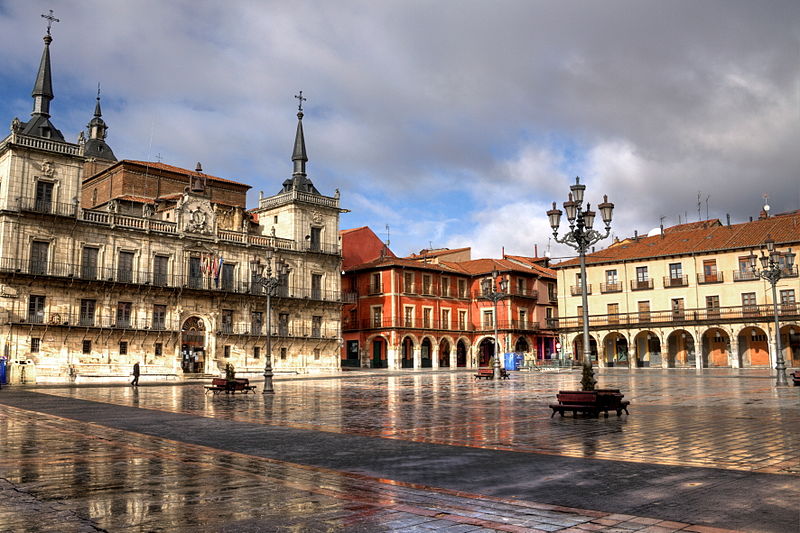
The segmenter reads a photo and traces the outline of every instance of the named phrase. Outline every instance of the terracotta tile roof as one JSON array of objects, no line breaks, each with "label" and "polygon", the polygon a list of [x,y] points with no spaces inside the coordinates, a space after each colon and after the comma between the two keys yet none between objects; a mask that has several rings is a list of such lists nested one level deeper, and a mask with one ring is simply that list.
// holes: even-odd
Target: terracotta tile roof
[{"label": "terracotta tile roof", "polygon": [[351,233],[362,230],[368,228],[368,226],[362,226],[362,227],[347,229],[340,230],[338,234],[343,235]]},{"label": "terracotta tile roof", "polygon": [[470,275],[481,275],[490,273],[494,270],[501,272],[514,272],[531,274],[532,272],[545,277],[556,278],[555,272],[548,268],[523,266],[516,262],[506,259],[477,259],[474,260],[456,263],[452,262],[442,262],[441,264]]},{"label": "terracotta tile roof", "polygon": [[[151,168],[157,169],[190,176],[199,175],[195,170],[189,170],[159,162],[151,162],[125,159],[119,163],[130,163]],[[240,182],[218,177],[205,173],[198,173],[212,181],[216,181],[238,185],[250,189],[251,186]]]},{"label": "terracotta tile roof", "polygon": [[[643,260],[661,257],[683,255],[694,253],[713,253],[724,252],[740,249],[751,249],[760,247],[769,236],[781,247],[800,245],[800,212],[793,212],[755,221],[731,225],[717,225],[674,231],[665,231],[663,236],[641,237],[637,240],[629,240],[585,256],[588,264],[596,264]],[[579,259],[571,259],[553,266],[557,269],[579,265]]]},{"label": "terracotta tile roof", "polygon": [[449,255],[455,253],[471,250],[471,247],[462,247],[464,248],[450,249],[428,250],[424,250],[417,254],[410,254],[407,258],[411,259],[432,258],[445,255]]},{"label": "terracotta tile roof", "polygon": [[669,227],[664,229],[664,233],[668,233],[682,231],[686,231],[700,229],[705,229],[711,227],[716,227],[722,225],[719,219],[710,219],[708,220],[695,222],[682,224]]},{"label": "terracotta tile roof", "polygon": [[402,258],[390,257],[384,257],[368,262],[345,268],[345,271],[351,272],[352,271],[365,270],[388,267],[406,267],[418,270],[430,270],[443,272],[458,273],[460,272],[443,264],[424,263],[419,261]]},{"label": "terracotta tile roof", "polygon": [[549,261],[549,258],[544,258],[508,255],[503,256],[509,260],[523,263],[527,266],[536,271],[542,276],[556,278],[556,274],[554,270],[541,264],[541,263]]},{"label": "terracotta tile roof", "polygon": [[155,204],[156,203],[154,199],[150,198],[135,196],[128,195],[124,196],[120,196],[113,199],[141,203]]}]

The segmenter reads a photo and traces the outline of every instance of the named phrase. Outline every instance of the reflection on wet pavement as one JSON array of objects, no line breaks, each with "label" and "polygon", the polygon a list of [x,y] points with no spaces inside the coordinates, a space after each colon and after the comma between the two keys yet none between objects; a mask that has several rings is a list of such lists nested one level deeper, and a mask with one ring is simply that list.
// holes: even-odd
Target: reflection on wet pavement
[{"label": "reflection on wet pavement", "polygon": [[475,381],[470,371],[340,379],[282,380],[275,383],[277,394],[266,403],[262,395],[206,396],[201,385],[164,387],[41,389],[44,393],[122,405],[238,421],[440,444],[670,465],[697,466],[774,473],[800,473],[800,451],[796,430],[800,421],[798,389],[774,387],[766,373],[706,370],[700,376],[694,371],[615,372],[607,369],[600,374],[600,386],[620,388],[632,402],[630,416],[599,418],[550,417],[549,405],[558,389],[576,389],[578,373],[515,373],[510,381]]},{"label": "reflection on wet pavement", "polygon": [[32,419],[29,412],[5,406],[0,412],[0,531],[100,531],[346,531],[351,532],[406,531],[476,532],[481,531],[646,531],[648,527],[658,527],[657,531],[713,531],[676,522],[474,495],[265,459],[157,438],[46,415]]}]

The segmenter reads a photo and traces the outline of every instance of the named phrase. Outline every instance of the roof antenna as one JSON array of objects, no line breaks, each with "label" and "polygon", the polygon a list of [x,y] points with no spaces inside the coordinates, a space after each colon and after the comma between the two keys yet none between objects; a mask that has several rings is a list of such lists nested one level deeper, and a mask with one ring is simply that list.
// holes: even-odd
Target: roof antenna
[{"label": "roof antenna", "polygon": [[763,209],[765,213],[765,218],[769,218],[769,213],[770,207],[768,203],[768,195],[769,194],[765,193],[763,194],[764,204]]},{"label": "roof antenna", "polygon": [[701,191],[698,191],[697,196],[697,202],[698,218],[698,222],[702,220],[701,217]]},{"label": "roof antenna", "polygon": [[389,224],[386,224],[385,227],[387,236],[386,237],[385,245],[388,247],[390,246],[390,228]]}]

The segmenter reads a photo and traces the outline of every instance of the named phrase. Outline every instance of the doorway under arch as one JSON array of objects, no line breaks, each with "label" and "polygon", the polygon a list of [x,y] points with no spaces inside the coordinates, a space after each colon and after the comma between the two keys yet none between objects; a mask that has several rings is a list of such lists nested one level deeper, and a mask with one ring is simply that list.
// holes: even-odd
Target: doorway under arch
[{"label": "doorway under arch", "polygon": [[619,333],[611,333],[605,338],[604,345],[605,356],[604,359],[607,366],[629,366],[628,355],[628,342],[626,337]]},{"label": "doorway under arch", "polygon": [[752,326],[746,328],[739,332],[738,339],[740,365],[744,367],[759,367],[770,366],[769,347],[768,337],[765,331],[758,327]]},{"label": "doorway under arch", "polygon": [[186,319],[183,324],[181,330],[181,368],[184,373],[203,373],[205,369],[206,360],[206,330],[204,321],[199,317],[194,316]]},{"label": "doorway under arch", "polygon": [[[583,362],[584,358],[583,335],[579,333],[575,338],[573,342],[573,356],[574,360]],[[597,343],[596,339],[590,335],[590,346],[589,344],[591,360],[596,362],[598,356]]]},{"label": "doorway under arch", "polygon": [[633,342],[634,348],[634,360],[637,367],[661,367],[661,345],[659,337],[651,331],[642,331],[636,335]]},{"label": "doorway under arch", "polygon": [[725,367],[730,366],[729,359],[729,354],[730,340],[728,334],[720,328],[712,328],[703,333],[702,339],[702,367]]},{"label": "doorway under arch", "polygon": [[696,365],[695,345],[694,340],[690,332],[683,330],[676,330],[671,333],[667,339],[668,345],[667,363],[669,368],[692,367]]},{"label": "doorway under arch", "polygon": [[467,360],[468,348],[464,340],[458,340],[456,347],[456,367],[467,367]]},{"label": "doorway under arch", "polygon": [[388,368],[387,351],[386,349],[387,345],[385,338],[378,337],[374,339],[373,338],[371,350],[372,368]]},{"label": "doorway under arch", "polygon": [[413,368],[413,358],[414,344],[413,340],[409,337],[404,337],[401,348],[401,368]]},{"label": "doorway under arch", "polygon": [[489,361],[496,351],[494,350],[495,346],[494,339],[491,337],[485,337],[479,345],[479,366],[484,367],[489,366]]},{"label": "doorway under arch", "polygon": [[439,360],[439,367],[450,367],[450,352],[451,348],[450,343],[447,339],[443,339],[440,343],[438,356]]},{"label": "doorway under arch", "polygon": [[427,337],[422,340],[421,346],[421,367],[426,368],[432,367],[432,344],[430,339]]}]

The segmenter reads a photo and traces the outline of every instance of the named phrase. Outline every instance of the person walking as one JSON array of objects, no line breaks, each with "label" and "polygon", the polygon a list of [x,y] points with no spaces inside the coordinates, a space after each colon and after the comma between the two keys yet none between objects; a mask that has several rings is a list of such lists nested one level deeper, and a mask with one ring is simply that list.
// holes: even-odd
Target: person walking
[{"label": "person walking", "polygon": [[138,384],[140,373],[140,364],[138,361],[134,364],[133,369],[133,379],[131,383],[132,386],[138,386]]}]

